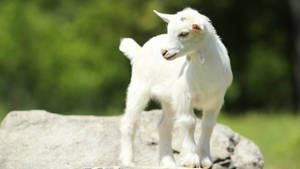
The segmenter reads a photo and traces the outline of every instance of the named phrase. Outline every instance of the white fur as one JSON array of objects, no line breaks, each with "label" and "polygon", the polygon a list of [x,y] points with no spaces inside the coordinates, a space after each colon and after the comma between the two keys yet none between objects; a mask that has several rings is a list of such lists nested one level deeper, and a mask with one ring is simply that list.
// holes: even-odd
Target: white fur
[{"label": "white fur", "polygon": [[[159,127],[159,155],[160,165],[164,166],[171,167],[176,165],[171,148],[173,123],[175,119],[181,124],[184,135],[180,157],[179,164],[188,167],[198,167],[202,166],[208,169],[212,164],[210,153],[210,137],[218,114],[222,106],[225,93],[232,80],[232,75],[229,58],[225,47],[221,41],[207,17],[190,8],[188,8],[173,15],[169,14],[163,14],[155,11],[164,21],[168,22],[168,34],[163,34],[152,38],[141,47],[132,39],[126,38],[121,41],[120,50],[131,60],[132,68],[132,74],[131,81],[128,88],[125,113],[122,118],[120,127],[121,133],[121,146],[120,159],[124,165],[134,165],[134,151],[133,140],[137,122],[140,112],[142,112],[150,99],[152,98],[160,101],[163,111],[163,117]],[[194,107],[195,108],[203,111],[201,135],[197,145],[194,139],[194,134],[196,118],[193,112]],[[189,32],[188,36],[183,38],[178,35],[182,32]],[[196,30],[192,28],[192,24],[197,24],[201,30]],[[168,51],[164,58],[161,54],[162,48]],[[170,61],[164,59],[174,54]]]}]

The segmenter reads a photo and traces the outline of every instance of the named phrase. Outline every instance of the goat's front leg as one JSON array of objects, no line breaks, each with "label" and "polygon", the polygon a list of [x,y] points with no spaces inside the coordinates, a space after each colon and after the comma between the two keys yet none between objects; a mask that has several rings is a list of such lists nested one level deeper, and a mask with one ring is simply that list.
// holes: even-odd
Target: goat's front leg
[{"label": "goat's front leg", "polygon": [[214,125],[215,127],[217,117],[221,106],[218,106],[218,108],[210,110],[204,110],[203,113],[201,125],[201,132],[199,140],[197,147],[198,149],[198,153],[200,156],[201,162],[201,166],[205,169],[207,169],[211,167],[213,163],[210,153],[210,141],[211,135],[213,131]]},{"label": "goat's front leg", "polygon": [[200,160],[199,156],[197,152],[197,149],[194,138],[194,134],[196,123],[196,119],[192,112],[188,112],[187,114],[181,116],[179,120],[180,124],[181,123],[183,135],[184,136],[181,149],[180,156],[180,165],[191,168],[199,168],[200,166]]},{"label": "goat's front leg", "polygon": [[197,152],[197,149],[194,138],[194,134],[196,123],[197,120],[195,115],[194,114],[193,109],[191,103],[191,98],[192,97],[185,93],[176,98],[178,102],[177,105],[177,119],[180,126],[182,130],[183,136],[184,136],[181,149],[179,163],[183,166],[191,168],[199,168],[200,166],[200,160],[199,156]]}]

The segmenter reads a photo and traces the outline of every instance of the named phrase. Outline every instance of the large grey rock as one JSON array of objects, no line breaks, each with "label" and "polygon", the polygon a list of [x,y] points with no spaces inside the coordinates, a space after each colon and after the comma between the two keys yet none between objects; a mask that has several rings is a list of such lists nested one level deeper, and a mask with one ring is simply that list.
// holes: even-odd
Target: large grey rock
[{"label": "large grey rock", "polygon": [[[59,115],[39,110],[32,111],[14,111],[9,113],[3,121],[0,127],[0,169],[69,169],[92,168],[97,168],[105,166],[119,166],[118,156],[119,148],[119,126],[120,116],[103,117],[87,116],[69,116]],[[215,163],[212,169],[262,169],[264,164],[263,157],[258,148],[254,143],[232,131],[231,129],[223,125],[217,124],[212,135],[211,145],[212,155]],[[140,124],[135,141],[136,160],[138,168],[157,168],[158,162],[158,147],[157,145],[158,137],[156,128],[161,116],[161,111],[157,111],[143,112]],[[178,127],[175,126],[173,146],[175,154],[175,158],[178,158],[182,136]],[[195,133],[196,140],[199,136],[200,120]],[[109,167],[112,168],[121,168],[119,167]]]}]

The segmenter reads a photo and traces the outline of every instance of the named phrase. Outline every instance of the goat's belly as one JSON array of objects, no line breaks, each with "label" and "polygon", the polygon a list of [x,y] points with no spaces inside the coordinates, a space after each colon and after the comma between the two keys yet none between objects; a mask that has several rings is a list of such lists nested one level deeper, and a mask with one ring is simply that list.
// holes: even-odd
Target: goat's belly
[{"label": "goat's belly", "polygon": [[151,97],[155,99],[155,100],[162,101],[170,100],[171,96],[171,90],[165,90],[162,88],[155,88],[155,87],[151,89]]},{"label": "goat's belly", "polygon": [[162,81],[159,83],[158,83],[151,85],[150,92],[151,97],[155,99],[156,100],[160,101],[164,101],[169,102],[168,100],[170,100],[172,95],[172,89],[174,88],[174,84],[175,84],[172,80],[168,79],[171,81]]}]

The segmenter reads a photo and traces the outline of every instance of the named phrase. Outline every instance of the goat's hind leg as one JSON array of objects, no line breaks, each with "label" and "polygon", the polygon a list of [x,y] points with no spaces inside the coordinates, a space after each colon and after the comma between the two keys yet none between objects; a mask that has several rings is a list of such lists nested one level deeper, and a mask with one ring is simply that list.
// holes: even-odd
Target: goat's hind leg
[{"label": "goat's hind leg", "polygon": [[140,113],[143,111],[147,104],[149,100],[149,96],[146,90],[139,87],[137,87],[142,85],[136,85],[130,84],[129,88],[128,88],[126,104],[125,113],[122,118],[121,121],[120,127],[121,135],[121,146],[120,155],[119,157],[122,164],[122,165],[129,166],[134,166],[134,148],[133,144],[135,133],[137,122],[139,118]]},{"label": "goat's hind leg", "polygon": [[170,105],[166,103],[162,103],[162,107],[163,111],[162,118],[159,125],[159,160],[160,166],[167,167],[175,167],[176,165],[175,160],[173,155],[172,144],[172,132],[174,120],[174,113]]}]

